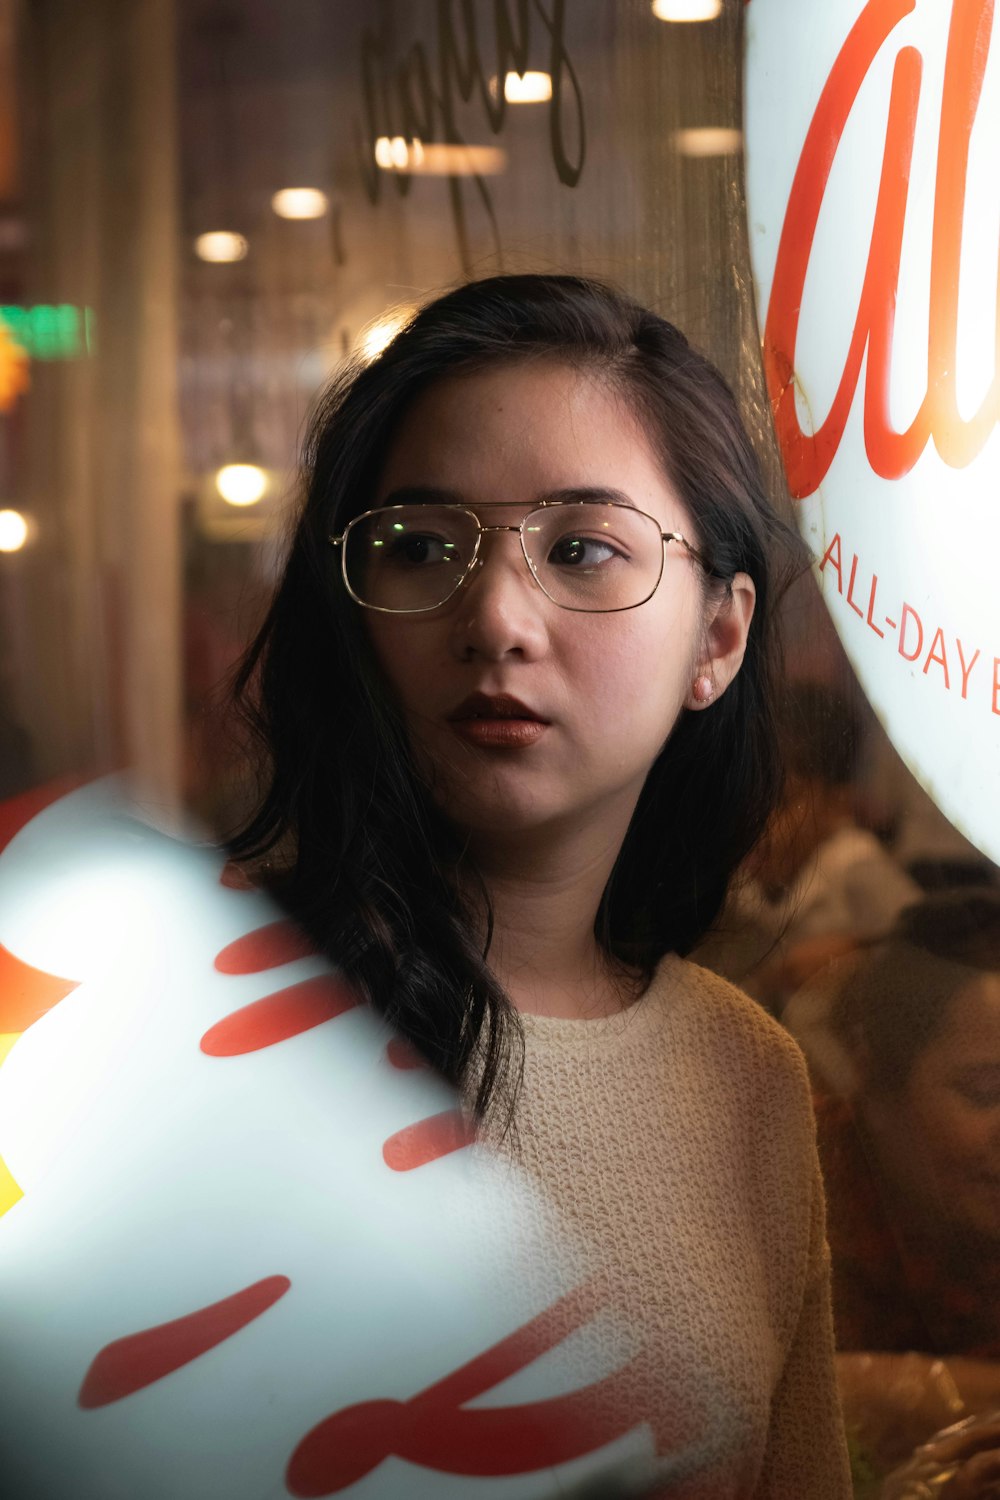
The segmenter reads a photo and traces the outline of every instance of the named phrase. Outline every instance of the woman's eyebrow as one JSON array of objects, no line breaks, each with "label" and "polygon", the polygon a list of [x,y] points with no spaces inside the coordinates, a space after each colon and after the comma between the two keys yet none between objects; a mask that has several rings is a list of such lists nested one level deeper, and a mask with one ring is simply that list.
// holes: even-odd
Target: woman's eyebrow
[{"label": "woman's eyebrow", "polygon": [[465,504],[470,503],[457,492],[442,488],[430,486],[403,486],[392,491],[379,503],[380,507],[401,504],[417,503],[432,504]]},{"label": "woman's eyebrow", "polygon": [[583,501],[612,502],[636,508],[635,503],[626,493],[614,488],[599,486],[576,486],[548,492],[536,498],[540,504],[544,501],[578,502]]},{"label": "woman's eyebrow", "polygon": [[453,490],[431,486],[405,486],[393,490],[380,502],[381,506],[414,503],[467,505],[471,508],[504,508],[514,505],[539,505],[556,502],[570,503],[585,501],[610,502],[637,508],[634,501],[622,491],[604,486],[574,486],[544,492],[529,499],[513,497],[509,501],[483,502],[468,498]]}]

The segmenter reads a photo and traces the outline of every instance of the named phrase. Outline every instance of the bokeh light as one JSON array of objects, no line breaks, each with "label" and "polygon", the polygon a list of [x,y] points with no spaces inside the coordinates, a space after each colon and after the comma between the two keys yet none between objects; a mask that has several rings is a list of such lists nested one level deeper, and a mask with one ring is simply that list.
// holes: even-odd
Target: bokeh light
[{"label": "bokeh light", "polygon": [[694,22],[714,20],[722,13],[722,0],[653,0],[652,7],[653,14],[659,19],[671,22]]},{"label": "bokeh light", "polygon": [[228,263],[240,261],[246,257],[249,247],[245,237],[237,233],[226,231],[215,231],[199,235],[195,241],[195,251],[199,258],[209,263]]},{"label": "bokeh light", "polygon": [[223,466],[218,470],[215,480],[217,490],[226,503],[239,507],[256,505],[262,498],[268,488],[268,477],[266,471],[257,465],[240,463],[234,463]]},{"label": "bokeh light", "polygon": [[308,187],[284,188],[275,193],[271,200],[272,209],[278,216],[292,220],[306,220],[320,218],[327,212],[329,205],[327,195],[319,189]]},{"label": "bokeh light", "polygon": [[742,149],[743,140],[741,129],[734,127],[692,127],[676,131],[674,135],[674,143],[680,155],[703,158],[736,154]]},{"label": "bokeh light", "polygon": [[508,103],[531,103],[548,101],[552,96],[552,83],[551,76],[548,72],[528,70],[522,76],[513,71],[508,71],[505,78],[504,93]]},{"label": "bokeh light", "polygon": [[413,165],[418,164],[422,156],[422,146],[418,140],[413,140],[412,145],[402,136],[387,137],[383,136],[376,139],[374,150],[376,163],[382,170],[405,170]]},{"label": "bokeh light", "polygon": [[12,553],[21,550],[28,539],[29,527],[25,518],[17,509],[0,509],[0,552]]}]

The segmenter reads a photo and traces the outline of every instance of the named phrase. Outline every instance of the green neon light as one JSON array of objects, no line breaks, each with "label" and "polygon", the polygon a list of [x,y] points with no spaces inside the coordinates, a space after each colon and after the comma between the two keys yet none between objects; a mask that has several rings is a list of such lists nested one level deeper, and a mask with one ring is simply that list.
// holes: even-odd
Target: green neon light
[{"label": "green neon light", "polygon": [[92,353],[94,344],[94,315],[91,307],[80,308],[71,304],[37,304],[32,306],[0,305],[0,319],[7,327],[12,338],[35,360],[73,359]]}]

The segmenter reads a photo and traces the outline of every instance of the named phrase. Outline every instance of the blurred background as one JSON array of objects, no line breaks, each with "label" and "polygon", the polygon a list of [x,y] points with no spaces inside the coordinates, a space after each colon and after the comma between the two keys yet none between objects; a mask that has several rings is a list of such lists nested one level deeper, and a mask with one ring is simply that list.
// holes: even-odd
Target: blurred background
[{"label": "blurred background", "polygon": [[[746,227],[741,126],[743,5],[734,0],[555,0],[534,4],[406,0],[0,0],[0,797],[129,763],[162,807],[185,806],[223,832],[241,810],[239,756],[227,726],[225,681],[265,608],[297,501],[297,461],[306,418],[324,383],[348,355],[376,353],[415,304],[462,278],[502,270],[579,270],[612,279],[677,323],[719,363],[737,392],[779,506],[788,507],[761,372]],[[739,981],[794,1029],[814,1066],[831,1203],[844,1385],[852,1418],[859,1493],[876,1493],[877,1474],[953,1413],[1000,1403],[993,1362],[1000,1333],[995,1271],[1000,1250],[1000,1033],[995,866],[946,821],[894,752],[847,664],[812,577],[794,588],[783,615],[789,681],[782,717],[790,775],[785,805],[700,960]]]}]

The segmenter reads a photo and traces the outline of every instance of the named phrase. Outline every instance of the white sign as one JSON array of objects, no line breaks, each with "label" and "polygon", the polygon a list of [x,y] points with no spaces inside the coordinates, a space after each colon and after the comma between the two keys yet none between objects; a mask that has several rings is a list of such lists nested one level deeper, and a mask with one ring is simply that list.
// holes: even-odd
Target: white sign
[{"label": "white sign", "polygon": [[992,859],[1000,862],[1000,431],[998,252],[1000,248],[1000,44],[994,40],[994,0],[749,0],[746,13],[746,139],[749,230],[766,375],[786,472],[831,616],[865,691],[903,758],[947,816]]},{"label": "white sign", "polygon": [[164,838],[124,816],[102,784],[64,796],[23,825],[0,855],[0,1033],[18,1033],[0,1068],[0,1424],[4,1493],[26,1500],[271,1500],[345,1494],[360,1500],[544,1500],[646,1471],[656,1452],[650,1425],[620,1399],[637,1339],[593,1293],[579,1250],[524,1176],[474,1143],[449,1089],[402,1046],[260,893],[229,884],[220,859]]}]

